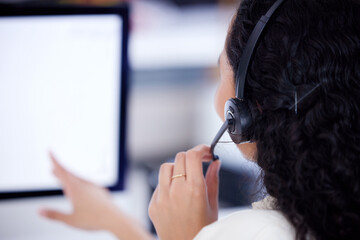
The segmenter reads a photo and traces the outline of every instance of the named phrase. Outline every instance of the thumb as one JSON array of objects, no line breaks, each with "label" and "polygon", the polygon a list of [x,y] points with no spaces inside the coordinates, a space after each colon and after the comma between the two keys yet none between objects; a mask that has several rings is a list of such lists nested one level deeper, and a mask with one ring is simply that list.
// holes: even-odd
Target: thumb
[{"label": "thumb", "polygon": [[219,182],[219,172],[221,163],[218,159],[217,161],[213,161],[208,168],[206,175],[206,181],[208,198],[210,206],[212,210],[217,210],[218,208],[218,202]]},{"label": "thumb", "polygon": [[40,215],[44,217],[49,219],[58,221],[63,222],[67,224],[69,224],[71,215],[69,214],[67,214],[53,210],[49,209],[41,209],[39,212]]}]

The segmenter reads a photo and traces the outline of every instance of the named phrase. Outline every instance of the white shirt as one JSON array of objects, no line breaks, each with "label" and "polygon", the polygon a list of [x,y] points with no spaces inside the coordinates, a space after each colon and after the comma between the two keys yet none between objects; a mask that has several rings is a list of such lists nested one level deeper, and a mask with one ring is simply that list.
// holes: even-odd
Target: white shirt
[{"label": "white shirt", "polygon": [[295,239],[295,231],[293,227],[282,214],[280,211],[271,209],[271,205],[272,199],[268,197],[261,201],[253,204],[253,209],[239,211],[228,216],[203,228],[193,240],[213,240],[217,239],[232,240],[282,240],[291,240]]}]

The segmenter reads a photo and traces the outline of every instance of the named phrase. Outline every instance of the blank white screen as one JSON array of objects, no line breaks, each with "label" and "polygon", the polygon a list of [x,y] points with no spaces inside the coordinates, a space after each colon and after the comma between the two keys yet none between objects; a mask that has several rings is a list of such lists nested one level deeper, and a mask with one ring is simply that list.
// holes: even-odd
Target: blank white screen
[{"label": "blank white screen", "polygon": [[113,185],[117,180],[118,168],[120,79],[121,65],[120,60],[122,19],[116,15],[74,15],[70,16],[12,17],[0,18],[0,162],[0,191],[17,191],[59,188],[58,181],[53,177],[51,163],[48,153],[52,151],[62,164],[77,175],[104,186]]}]

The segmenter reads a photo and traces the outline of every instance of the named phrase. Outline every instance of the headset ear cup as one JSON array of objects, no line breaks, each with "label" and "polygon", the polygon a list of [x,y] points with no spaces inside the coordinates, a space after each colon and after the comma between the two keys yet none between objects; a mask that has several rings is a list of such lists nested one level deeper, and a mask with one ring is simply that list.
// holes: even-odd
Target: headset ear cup
[{"label": "headset ear cup", "polygon": [[247,101],[236,98],[231,98],[226,102],[224,112],[226,120],[232,120],[232,124],[228,126],[228,131],[231,138],[233,142],[237,144],[245,142],[250,141],[251,138],[249,133],[249,129],[253,122],[251,114]]}]

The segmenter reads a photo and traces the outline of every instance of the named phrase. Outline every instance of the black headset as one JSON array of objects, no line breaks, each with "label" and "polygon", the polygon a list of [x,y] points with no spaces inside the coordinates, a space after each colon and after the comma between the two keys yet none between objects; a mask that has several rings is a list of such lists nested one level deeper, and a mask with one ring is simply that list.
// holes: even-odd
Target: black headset
[{"label": "black headset", "polygon": [[248,103],[244,96],[244,88],[248,69],[253,53],[262,33],[271,17],[284,1],[285,0],[277,0],[271,7],[264,16],[263,15],[257,23],[248,40],[242,55],[236,75],[236,98],[231,98],[226,102],[224,111],[225,121],[216,135],[211,145],[211,152],[213,156],[213,160],[219,159],[217,155],[214,154],[214,150],[215,146],[218,142],[223,134],[227,130],[233,142],[237,144],[252,141],[248,131],[252,124],[253,120]]}]

